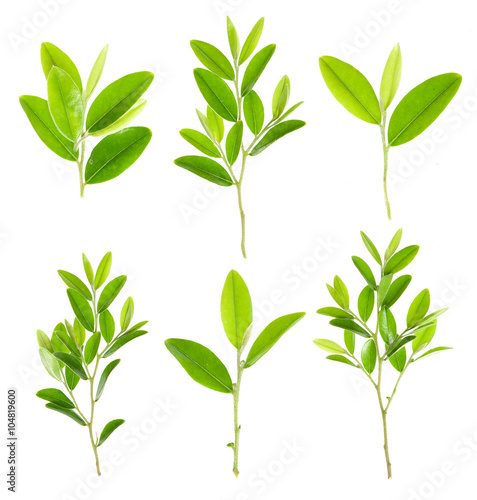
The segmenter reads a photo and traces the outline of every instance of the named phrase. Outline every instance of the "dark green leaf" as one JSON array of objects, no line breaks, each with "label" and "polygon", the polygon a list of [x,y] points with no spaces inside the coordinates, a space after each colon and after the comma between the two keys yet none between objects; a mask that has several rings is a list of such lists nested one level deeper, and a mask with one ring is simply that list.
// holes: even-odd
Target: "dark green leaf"
[{"label": "dark green leaf", "polygon": [[412,277],[409,275],[404,275],[399,277],[393,282],[391,284],[384,300],[382,304],[384,306],[390,307],[397,302],[408,286],[411,281]]},{"label": "dark green leaf", "polygon": [[198,343],[189,340],[172,338],[165,341],[166,347],[180,363],[193,380],[206,387],[219,392],[228,393],[233,393],[232,381],[226,367],[214,353],[204,346]]},{"label": "dark green leaf", "polygon": [[66,291],[71,305],[76,317],[80,323],[84,326],[87,331],[94,332],[94,316],[93,311],[90,305],[86,299],[80,293],[73,289],[70,288]]},{"label": "dark green leaf", "polygon": [[192,40],[190,43],[192,49],[199,60],[211,71],[223,79],[234,80],[235,74],[233,67],[225,55],[216,47],[208,43],[196,40]]},{"label": "dark green leaf", "polygon": [[251,55],[257,46],[261,36],[263,30],[264,22],[263,16],[254,26],[248,36],[242,48],[239,59],[239,65],[246,61]]},{"label": "dark green leaf", "polygon": [[389,347],[385,354],[387,358],[388,358],[409,342],[417,338],[413,335],[408,335],[410,336],[403,337],[396,341],[390,346]]},{"label": "dark green leaf", "polygon": [[242,80],[241,89],[241,93],[242,97],[246,96],[252,89],[261,75],[274,53],[276,48],[276,44],[270,44],[259,51],[251,60],[246,69]]},{"label": "dark green leaf", "polygon": [[231,89],[220,77],[209,71],[201,68],[194,69],[194,76],[199,89],[209,106],[221,117],[229,121],[235,122],[237,119],[237,112],[238,112],[236,99]]},{"label": "dark green leaf", "polygon": [[375,295],[373,290],[370,286],[366,286],[361,292],[358,298],[358,310],[360,317],[364,322],[368,321],[373,311],[374,307],[375,299]]},{"label": "dark green leaf", "polygon": [[352,315],[349,313],[341,309],[333,307],[324,307],[326,308],[321,308],[315,312],[323,315],[330,316],[336,318],[348,319],[352,319]]},{"label": "dark green leaf", "polygon": [[74,150],[74,143],[66,138],[58,129],[53,120],[50,114],[47,101],[41,98],[33,96],[24,95],[20,97],[20,103],[36,133],[45,145],[56,154],[62,158],[69,161],[78,161],[79,152]]},{"label": "dark green leaf", "polygon": [[114,319],[112,315],[109,311],[110,310],[106,310],[99,314],[99,320],[100,330],[104,340],[108,343],[113,339],[115,331],[115,324]]},{"label": "dark green leaf", "polygon": [[109,357],[126,344],[131,341],[148,333],[147,331],[142,330],[138,330],[131,333],[126,333],[120,336],[112,345],[102,356],[104,358]]},{"label": "dark green leaf", "polygon": [[54,352],[67,352],[67,351],[73,355],[78,358],[82,357],[81,351],[76,344],[73,338],[68,335],[68,334],[61,330],[56,330],[54,333],[60,341],[67,349],[61,349]]},{"label": "dark green leaf", "polygon": [[82,280],[73,274],[62,270],[58,270],[58,273],[61,278],[66,284],[69,287],[74,289],[80,293],[88,300],[92,300],[92,295],[88,288],[83,282]]},{"label": "dark green leaf", "polygon": [[102,445],[113,432],[121,425],[126,421],[122,419],[116,419],[111,421],[104,427],[104,428],[100,435],[100,437],[98,443],[98,447]]},{"label": "dark green leaf", "polygon": [[89,109],[86,121],[86,127],[89,133],[94,133],[104,129],[110,126],[125,114],[137,102],[153,81],[154,75],[148,71],[144,71],[127,75],[117,80],[106,87],[96,98]]},{"label": "dark green leaf", "polygon": [[282,336],[285,333],[304,317],[306,313],[302,313],[300,312],[286,315],[278,318],[273,321],[262,331],[253,344],[249,352],[245,363],[244,368],[250,367],[254,364],[265,354],[269,351]]},{"label": "dark green leaf", "polygon": [[68,387],[72,392],[76,387],[79,382],[80,378],[80,377],[69,368],[65,366],[65,379]]},{"label": "dark green leaf", "polygon": [[390,309],[383,307],[380,311],[378,320],[379,328],[380,333],[382,338],[386,345],[390,345],[396,340],[397,336],[397,327],[395,319]]},{"label": "dark green leaf", "polygon": [[96,332],[90,337],[85,346],[84,356],[85,362],[88,366],[92,361],[93,362],[97,354],[101,339],[101,332]]},{"label": "dark green leaf", "polygon": [[115,278],[108,283],[103,290],[100,296],[98,301],[97,308],[98,313],[100,313],[107,309],[118,295],[125,284],[128,276],[122,275]]},{"label": "dark green leaf", "polygon": [[87,381],[88,377],[84,369],[80,360],[76,357],[70,354],[61,352],[54,353],[54,355],[57,359],[61,361],[82,379]]},{"label": "dark green leaf", "polygon": [[96,132],[90,133],[91,136],[96,137],[104,136],[112,134],[117,132],[123,129],[127,126],[139,116],[142,112],[147,104],[147,100],[141,98],[123,115],[116,121],[109,126]]},{"label": "dark green leaf", "polygon": [[220,157],[220,153],[212,141],[204,134],[200,132],[196,131],[192,129],[180,129],[180,135],[188,142],[200,151],[205,154],[211,157],[218,158]]},{"label": "dark green leaf", "polygon": [[116,359],[108,364],[101,375],[98,385],[96,394],[95,401],[99,400],[104,390],[105,384],[114,368],[119,364],[120,360],[121,359]]},{"label": "dark green leaf", "polygon": [[407,356],[406,349],[407,348],[403,347],[389,358],[389,360],[391,364],[398,372],[402,372],[406,364]]},{"label": "dark green leaf", "polygon": [[405,96],[397,106],[392,115],[389,123],[388,132],[388,142],[390,146],[396,146],[404,144],[410,141],[419,135],[431,125],[444,110],[455,95],[459,88],[462,81],[461,75],[454,73],[447,73],[430,78],[413,89]]},{"label": "dark green leaf", "polygon": [[232,166],[238,158],[242,144],[243,130],[243,121],[239,121],[233,125],[228,134],[226,140],[226,156],[230,166]]},{"label": "dark green leaf", "polygon": [[376,365],[377,355],[376,345],[374,339],[369,339],[363,346],[361,353],[361,358],[362,364],[365,370],[370,374],[374,371]]},{"label": "dark green leaf", "polygon": [[245,97],[243,101],[243,108],[245,120],[249,129],[254,135],[258,135],[263,128],[264,120],[264,107],[262,102],[260,98],[256,92],[252,89]]},{"label": "dark green leaf", "polygon": [[300,120],[289,120],[278,124],[269,130],[252,150],[250,153],[250,156],[256,156],[267,148],[279,139],[290,133],[303,127],[306,123]]},{"label": "dark green leaf", "polygon": [[370,334],[354,321],[345,319],[334,319],[330,321],[331,325],[351,332],[359,335],[365,338],[369,338]]},{"label": "dark green leaf", "polygon": [[37,392],[36,396],[42,399],[53,403],[58,406],[69,409],[75,408],[74,404],[61,390],[54,388],[47,388],[49,389],[44,389]]},{"label": "dark green leaf", "polygon": [[377,290],[375,278],[368,264],[364,260],[357,256],[352,256],[352,260],[356,267],[368,284],[373,290]]},{"label": "dark green leaf", "polygon": [[425,316],[429,308],[430,304],[430,294],[428,289],[424,289],[423,291],[418,294],[411,304],[407,316],[407,328],[410,329],[417,325]]},{"label": "dark green leaf", "polygon": [[228,187],[234,184],[228,172],[217,162],[205,157],[189,155],[178,158],[173,161],[176,165],[189,171],[211,182],[219,185]]},{"label": "dark green leaf", "polygon": [[84,426],[88,425],[86,423],[81,416],[74,411],[70,409],[65,408],[52,403],[48,403],[44,406],[47,408],[56,411],[65,415],[71,418],[80,425]]},{"label": "dark green leaf", "polygon": [[404,248],[391,257],[387,263],[384,270],[384,274],[394,274],[400,271],[410,264],[417,254],[419,250],[419,246],[413,245]]},{"label": "dark green leaf", "polygon": [[380,266],[382,266],[382,261],[379,253],[373,242],[371,240],[363,231],[360,231],[361,236],[364,243],[366,247],[371,255]]}]

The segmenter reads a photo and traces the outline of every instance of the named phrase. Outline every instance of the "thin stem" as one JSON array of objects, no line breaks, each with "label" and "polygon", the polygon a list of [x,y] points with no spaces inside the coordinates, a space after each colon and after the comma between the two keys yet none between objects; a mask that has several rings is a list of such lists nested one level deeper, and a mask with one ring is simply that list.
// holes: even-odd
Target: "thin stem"
[{"label": "thin stem", "polygon": [[99,477],[101,474],[97,449],[98,447],[93,435],[93,425],[95,404],[94,395],[94,379],[97,372],[98,367],[101,357],[97,355],[95,367],[93,374],[89,377],[90,383],[90,396],[91,412],[90,419],[88,427],[89,427],[89,432],[91,444],[94,452],[97,473]]},{"label": "thin stem", "polygon": [[387,427],[387,408],[384,407],[381,393],[381,389],[382,367],[383,360],[378,354],[378,380],[376,388],[379,402],[382,419],[383,426],[384,442],[384,450],[386,462],[387,469],[388,479],[392,479],[392,468],[390,460],[389,449],[389,445]]},{"label": "thin stem", "polygon": [[84,170],[85,148],[85,141],[82,141],[80,147],[80,157],[78,161],[77,162],[79,175],[80,189],[80,194],[81,198],[84,198],[84,186],[85,188],[84,179]]},{"label": "thin stem", "polygon": [[244,367],[244,364],[241,360],[241,350],[237,348],[237,382],[233,386],[234,410],[234,444],[233,449],[234,453],[233,472],[237,478],[239,474],[238,466],[239,450],[239,442],[241,426],[238,423],[238,415],[239,397],[241,381]]},{"label": "thin stem", "polygon": [[391,220],[391,209],[388,197],[387,186],[388,161],[389,146],[386,140],[386,110],[382,108],[382,122],[380,126],[382,142],[383,149],[384,165],[383,183],[385,203],[387,212],[388,220]]},{"label": "thin stem", "polygon": [[243,257],[246,258],[245,237],[246,236],[245,231],[245,213],[243,208],[242,195],[242,182],[245,170],[246,159],[248,155],[242,150],[242,165],[241,172],[239,180],[236,185],[237,187],[237,192],[239,208],[240,215],[241,221],[241,248]]}]

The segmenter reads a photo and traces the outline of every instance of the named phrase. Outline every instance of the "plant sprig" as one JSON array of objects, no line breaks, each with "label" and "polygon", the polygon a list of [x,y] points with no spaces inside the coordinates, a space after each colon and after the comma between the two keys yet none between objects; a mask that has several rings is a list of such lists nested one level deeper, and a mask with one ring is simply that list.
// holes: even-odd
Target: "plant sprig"
[{"label": "plant sprig", "polygon": [[[388,478],[393,477],[389,452],[387,422],[388,411],[403,375],[412,363],[439,351],[450,349],[450,347],[437,347],[423,352],[433,340],[437,326],[437,319],[447,308],[428,313],[430,305],[430,294],[428,288],[421,291],[410,304],[406,320],[406,325],[400,333],[391,309],[405,291],[413,278],[409,275],[403,275],[396,278],[397,274],[410,264],[418,253],[419,247],[413,244],[398,251],[403,230],[399,229],[392,239],[382,258],[372,241],[365,233],[361,232],[362,239],[370,254],[379,266],[379,273],[377,279],[368,264],[361,258],[356,256],[352,257],[353,262],[367,284],[358,296],[358,315],[351,309],[348,289],[339,277],[335,276],[333,286],[327,285],[330,295],[339,307],[327,307],[319,309],[317,313],[332,317],[330,324],[344,331],[344,347],[334,341],[326,339],[317,339],[313,342],[319,347],[330,354],[327,359],[345,364],[357,368],[363,372],[376,390],[383,423],[384,447]],[[383,365],[388,361],[398,371],[399,375],[389,396],[383,399],[382,381]],[[361,349],[360,360],[355,353],[356,336],[364,338],[365,342]],[[368,326],[374,312],[375,326]],[[372,375],[377,366],[377,373],[374,379]]]},{"label": "plant sprig", "polygon": [[238,422],[239,396],[243,371],[252,366],[265,354],[269,351],[284,334],[306,315],[303,313],[295,313],[286,315],[273,320],[258,336],[252,345],[246,358],[242,360],[242,356],[251,336],[253,321],[252,303],[249,291],[243,279],[236,271],[232,270],[227,276],[221,298],[221,316],[225,334],[236,350],[236,358],[237,378],[234,384],[225,365],[214,353],[204,346],[191,340],[172,338],[165,341],[166,347],[180,363],[193,380],[206,387],[216,391],[233,395],[234,407],[234,441],[228,444],[234,453],[233,472],[238,477],[239,440],[241,427]]},{"label": "plant sprig", "polygon": [[[99,459],[97,450],[116,429],[126,421],[122,419],[115,419],[106,424],[99,437],[95,434],[93,426],[96,404],[102,395],[108,378],[119,363],[120,359],[113,360],[105,367],[97,384],[95,382],[101,360],[109,357],[129,342],[148,333],[143,328],[147,320],[130,327],[134,312],[134,303],[131,297],[127,298],[121,310],[119,332],[116,333],[115,322],[109,308],[126,283],[127,276],[118,276],[105,285],[98,297],[98,293],[105,283],[109,275],[112,262],[112,255],[109,251],[101,261],[95,274],[87,257],[83,253],[83,264],[89,287],[76,275],[59,269],[58,274],[68,287],[67,295],[75,316],[73,324],[66,320],[57,324],[50,338],[41,330],[37,330],[37,338],[40,349],[40,358],[45,368],[50,375],[64,386],[67,394],[56,388],[49,388],[38,391],[36,396],[47,401],[46,407],[69,417],[79,424],[88,428],[90,440],[94,452],[97,474],[101,475]],[[89,413],[81,409],[73,392],[81,380],[89,382],[90,405]],[[92,334],[86,339],[86,331]]]},{"label": "plant sprig", "polygon": [[[88,108],[88,102],[95,90],[103,71],[108,50],[108,44],[103,48],[94,64],[84,89],[79,72],[72,60],[66,54],[53,44],[46,42],[41,45],[41,63],[47,82],[47,100],[36,96],[24,95],[20,97],[20,103],[36,133],[46,146],[63,159],[75,162],[78,167],[81,197],[83,197],[85,185],[102,183],[117,177],[132,165],[144,151],[153,135],[147,127],[127,127],[144,109],[147,101],[140,98],[153,81],[154,75],[146,71],[129,74],[113,82],[100,92]],[[105,136],[93,149],[87,162],[85,154],[86,140],[90,137],[101,137]]]},{"label": "plant sprig", "polygon": [[396,95],[401,80],[402,58],[399,44],[397,44],[390,53],[382,75],[379,101],[373,88],[364,75],[351,65],[331,56],[322,56],[319,60],[320,70],[327,86],[333,95],[350,113],[364,121],[380,127],[382,141],[384,164],[383,185],[385,202],[388,219],[391,220],[391,210],[387,190],[388,157],[389,149],[406,143],[414,139],[430,126],[445,109],[459,89],[462,79],[461,75],[454,73],[441,74],[425,81],[410,91],[396,107],[387,126],[387,110]]},{"label": "plant sprig", "polygon": [[[206,156],[189,155],[177,158],[175,164],[211,182],[223,187],[236,186],[241,224],[241,248],[243,257],[246,258],[245,237],[245,215],[242,198],[242,188],[246,164],[248,157],[256,156],[282,137],[304,126],[305,122],[298,120],[284,120],[303,103],[300,102],[286,110],[290,94],[290,79],[285,75],[279,82],[274,92],[272,102],[272,118],[265,124],[265,113],[263,104],[254,87],[274,53],[276,46],[272,43],[258,51],[249,62],[240,81],[240,67],[254,52],[259,42],[264,27],[264,18],[260,19],[255,25],[241,48],[237,32],[231,20],[227,17],[227,30],[232,62],[216,47],[208,43],[196,40],[191,40],[191,47],[200,61],[207,69],[201,68],[194,69],[194,76],[199,89],[208,105],[206,114],[196,110],[200,122],[207,135],[193,129],[183,129],[179,132],[184,139]],[[245,139],[243,119],[254,137],[247,143]],[[224,146],[223,141],[225,135],[224,120],[234,123],[226,135]],[[241,165],[238,170],[233,170],[236,164]],[[221,160],[223,164],[218,163],[215,159]]]}]

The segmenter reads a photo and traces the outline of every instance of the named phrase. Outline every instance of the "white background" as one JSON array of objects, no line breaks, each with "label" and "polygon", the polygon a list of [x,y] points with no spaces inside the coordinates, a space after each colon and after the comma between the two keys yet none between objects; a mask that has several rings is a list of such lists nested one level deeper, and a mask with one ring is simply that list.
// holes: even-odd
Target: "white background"
[{"label": "white background", "polygon": [[[414,0],[309,2],[303,1],[183,0],[179,2],[50,0],[48,15],[40,1],[9,2],[2,15],[2,162],[0,188],[1,215],[2,392],[12,386],[18,389],[19,474],[18,499],[149,498],[227,500],[303,498],[394,500],[475,498],[477,458],[476,333],[470,311],[475,299],[475,155],[477,87],[475,8],[467,1]],[[347,282],[354,304],[363,284],[349,257],[356,254],[370,260],[358,234],[362,228],[383,251],[396,230],[403,226],[403,245],[420,244],[421,250],[409,269],[414,278],[396,311],[401,325],[410,301],[422,288],[429,287],[434,307],[451,306],[439,323],[434,343],[456,348],[411,366],[389,411],[390,447],[395,478],[386,480],[380,417],[375,393],[354,369],[328,361],[311,340],[319,336],[341,341],[341,334],[313,311],[331,303],[325,285],[337,273]],[[183,127],[199,127],[194,108],[206,109],[191,72],[198,64],[188,42],[196,37],[228,50],[224,15],[230,14],[243,41],[258,17],[267,17],[260,46],[277,42],[277,51],[256,87],[269,111],[274,86],[285,73],[291,77],[292,101],[306,100],[294,117],[306,120],[308,125],[249,161],[244,184],[249,259],[240,255],[238,214],[234,189],[217,188],[172,164],[175,157],[195,152],[177,133]],[[148,69],[157,75],[147,94],[148,106],[135,124],[151,127],[154,139],[138,162],[117,180],[86,188],[86,199],[80,200],[76,166],[57,158],[36,136],[18,102],[19,94],[47,95],[38,52],[42,41],[56,43],[76,62],[84,81],[100,49],[108,42],[111,48],[99,88],[128,73]],[[113,417],[127,421],[99,450],[105,474],[97,481],[87,431],[63,416],[45,409],[34,392],[56,384],[40,366],[34,331],[40,328],[50,333],[57,322],[72,315],[57,268],[82,274],[81,251],[96,265],[107,250],[113,251],[113,275],[128,274],[128,282],[120,297],[134,296],[137,320],[149,319],[149,334],[127,346],[97,408],[98,430]],[[418,140],[390,151],[390,195],[395,219],[388,223],[381,192],[382,158],[379,128],[354,118],[333,99],[319,74],[318,57],[328,53],[356,65],[377,89],[388,53],[399,40],[403,55],[402,81],[395,102],[422,80],[451,70],[463,74],[463,86],[446,112]],[[230,268],[238,269],[249,286],[257,313],[255,334],[278,315],[304,310],[309,314],[258,363],[244,374],[240,412],[242,430],[239,480],[232,473],[232,451],[224,445],[233,440],[232,397],[196,385],[164,347],[166,337],[191,338],[212,348],[234,373],[234,353],[221,328],[219,305],[223,283]],[[384,375],[390,385],[397,373],[391,367]],[[1,464],[6,470],[6,449],[2,444]],[[6,397],[1,425],[6,430]],[[283,451],[295,446],[295,455]]]}]

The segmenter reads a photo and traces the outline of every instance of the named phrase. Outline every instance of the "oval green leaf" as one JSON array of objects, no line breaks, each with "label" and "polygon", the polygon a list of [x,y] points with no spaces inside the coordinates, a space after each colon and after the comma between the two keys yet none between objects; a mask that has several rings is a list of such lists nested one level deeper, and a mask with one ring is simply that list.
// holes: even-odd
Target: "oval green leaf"
[{"label": "oval green leaf", "polygon": [[235,27],[230,19],[227,15],[227,31],[229,44],[232,56],[234,60],[238,59],[240,51],[240,44],[238,34]]},{"label": "oval green leaf", "polygon": [[41,46],[40,54],[42,67],[44,74],[47,79],[52,68],[57,67],[65,71],[72,79],[80,91],[82,93],[82,82],[78,71],[75,65],[69,57],[63,51],[53,44],[45,41]]},{"label": "oval green leaf", "polygon": [[274,92],[272,100],[272,111],[273,119],[279,118],[287,106],[290,94],[290,82],[289,78],[286,74],[279,82]]},{"label": "oval green leaf", "polygon": [[90,337],[85,346],[84,355],[85,362],[87,365],[91,364],[94,360],[97,354],[101,339],[101,332],[96,332]]},{"label": "oval green leaf", "polygon": [[109,45],[105,45],[98,56],[94,64],[89,76],[86,87],[85,92],[85,101],[89,100],[97,85],[102,74],[106,60]]},{"label": "oval green leaf", "polygon": [[134,314],[134,303],[132,297],[128,297],[125,302],[122,308],[120,316],[120,321],[121,331],[126,331],[131,321]]},{"label": "oval green leaf", "polygon": [[274,53],[276,48],[276,44],[270,44],[259,51],[251,60],[246,69],[242,80],[241,89],[241,96],[244,97],[251,91],[261,75]]},{"label": "oval green leaf", "polygon": [[57,360],[53,354],[49,352],[46,348],[40,346],[39,352],[41,361],[43,365],[47,371],[52,377],[61,382],[62,380],[60,367]]},{"label": "oval green leaf", "polygon": [[209,121],[209,126],[211,130],[212,134],[211,140],[215,139],[219,144],[221,142],[224,136],[224,125],[223,118],[218,115],[210,106],[207,106],[207,118]]},{"label": "oval green leaf", "polygon": [[341,354],[345,354],[348,352],[340,346],[340,345],[333,341],[326,339],[317,339],[313,340],[313,343],[323,350],[327,352]]},{"label": "oval green leaf", "polygon": [[330,316],[335,318],[352,319],[352,315],[349,313],[341,309],[334,307],[324,307],[326,308],[321,308],[315,312],[323,315]]},{"label": "oval green leaf", "polygon": [[251,55],[257,46],[261,36],[263,30],[264,24],[264,19],[262,16],[254,26],[248,36],[244,44],[240,53],[239,61],[239,65],[243,64]]},{"label": "oval green leaf", "polygon": [[89,135],[96,137],[108,135],[124,129],[127,125],[133,121],[141,114],[147,103],[147,100],[140,98],[135,105],[115,122],[109,126],[99,131],[94,133],[90,133]]},{"label": "oval green leaf", "polygon": [[243,130],[243,122],[239,121],[233,125],[227,135],[226,142],[226,156],[230,166],[234,164],[238,157],[241,149],[242,144]]},{"label": "oval green leaf", "polygon": [[65,415],[71,418],[80,425],[84,426],[88,425],[86,423],[80,415],[74,411],[70,409],[67,409],[61,406],[59,406],[53,403],[48,403],[44,406],[47,408],[56,411]]},{"label": "oval green leaf", "polygon": [[392,307],[390,306],[394,305],[404,292],[413,278],[409,275],[404,275],[399,277],[393,282],[391,284],[389,288],[385,298],[382,303],[383,306]]},{"label": "oval green leaf", "polygon": [[103,290],[99,298],[97,306],[97,312],[101,313],[107,309],[118,295],[125,284],[128,276],[122,275],[115,278],[108,283]]},{"label": "oval green leaf", "polygon": [[330,325],[347,330],[351,332],[359,335],[365,338],[369,338],[370,334],[354,321],[346,319],[334,319],[330,321]]},{"label": "oval green leaf", "polygon": [[80,293],[88,300],[92,301],[92,296],[90,291],[83,281],[79,278],[73,274],[62,270],[58,270],[58,274],[68,287],[74,289]]},{"label": "oval green leaf", "polygon": [[120,363],[120,359],[116,359],[108,364],[101,375],[98,385],[95,400],[95,402],[99,400],[104,390],[105,384],[114,368]]},{"label": "oval green leaf", "polygon": [[252,150],[249,154],[252,156],[256,156],[267,148],[279,139],[288,134],[303,127],[306,123],[300,120],[287,120],[276,125],[268,131],[258,143]]},{"label": "oval green leaf", "polygon": [[384,274],[395,274],[403,269],[410,264],[417,254],[419,250],[419,246],[413,245],[404,248],[391,257],[387,263],[384,269]]},{"label": "oval green leaf", "polygon": [[248,127],[255,136],[259,134],[263,127],[264,121],[264,107],[262,102],[260,98],[256,92],[252,89],[245,97],[243,101],[243,105],[244,117]]},{"label": "oval green leaf", "polygon": [[66,291],[71,305],[76,317],[80,323],[87,330],[93,333],[94,329],[94,316],[93,311],[90,305],[83,295],[73,289],[70,288]]},{"label": "oval green leaf", "polygon": [[125,420],[121,419],[116,419],[111,421],[105,426],[100,435],[99,440],[97,445],[98,447],[102,445],[115,430],[125,422]]},{"label": "oval green leaf", "polygon": [[213,183],[223,186],[230,186],[234,184],[229,174],[220,164],[215,161],[205,157],[192,155],[180,157],[173,162],[178,166],[187,170]]},{"label": "oval green leaf", "polygon": [[352,256],[352,260],[358,270],[368,284],[373,290],[377,290],[376,281],[371,269],[367,263],[361,258],[357,256]]},{"label": "oval green leaf", "polygon": [[216,47],[208,43],[196,40],[192,40],[190,43],[192,49],[197,57],[205,67],[220,77],[227,80],[234,80],[235,74],[233,67],[225,55]]},{"label": "oval green leaf", "polygon": [[68,367],[77,375],[83,380],[87,380],[88,377],[84,369],[80,360],[76,357],[70,354],[61,352],[57,352],[53,355]]},{"label": "oval green leaf", "polygon": [[196,131],[192,129],[180,129],[180,134],[183,138],[197,149],[203,153],[211,157],[218,158],[220,157],[220,153],[212,141],[204,134],[200,132]]},{"label": "oval green leaf", "polygon": [[130,333],[125,333],[118,338],[112,345],[102,356],[104,358],[109,357],[122,347],[131,341],[144,335],[149,332],[142,330],[138,330]]},{"label": "oval green leaf", "polygon": [[101,334],[106,342],[107,344],[113,339],[115,331],[115,324],[114,319],[112,315],[109,311],[110,310],[106,310],[99,314],[99,322]]},{"label": "oval green leaf", "polygon": [[391,364],[397,371],[401,373],[405,367],[407,358],[406,348],[404,347],[403,347],[389,358],[389,360]]},{"label": "oval green leaf", "polygon": [[382,266],[382,261],[379,253],[376,247],[369,237],[362,231],[360,231],[361,236],[364,243],[366,247],[371,255],[380,266]]},{"label": "oval green leaf", "polygon": [[369,339],[363,346],[361,353],[361,358],[362,364],[365,370],[370,374],[374,371],[376,365],[377,355],[376,345],[373,339]]},{"label": "oval green leaf", "polygon": [[425,316],[430,306],[430,294],[428,289],[425,289],[417,295],[411,304],[407,316],[407,328],[410,329],[417,325]]},{"label": "oval green leaf", "polygon": [[327,356],[326,359],[335,361],[350,365],[356,367],[358,367],[352,361],[345,357],[341,355],[332,355],[334,354]]},{"label": "oval green leaf", "polygon": [[102,259],[97,269],[94,280],[94,286],[97,291],[105,282],[109,275],[112,263],[112,252],[107,252]]},{"label": "oval green leaf", "polygon": [[44,389],[37,392],[36,395],[39,398],[53,403],[64,408],[71,409],[75,408],[74,404],[61,390],[54,388],[47,388],[49,389]]},{"label": "oval green leaf", "polygon": [[382,338],[386,345],[390,345],[396,340],[397,336],[397,327],[395,319],[390,309],[386,307],[382,307],[380,311],[378,320],[379,330]]},{"label": "oval green leaf", "polygon": [[42,331],[38,329],[37,332],[37,340],[39,347],[42,347],[46,349],[51,353],[53,352],[53,346],[51,341],[47,335]]},{"label": "oval green leaf", "polygon": [[380,91],[380,96],[384,110],[388,108],[395,96],[399,86],[401,78],[402,64],[402,58],[400,45],[396,43],[389,56],[384,69],[381,82]]},{"label": "oval green leaf", "polygon": [[370,286],[366,286],[361,292],[358,298],[358,311],[361,319],[366,323],[369,319],[373,311],[375,302],[375,292]]}]

